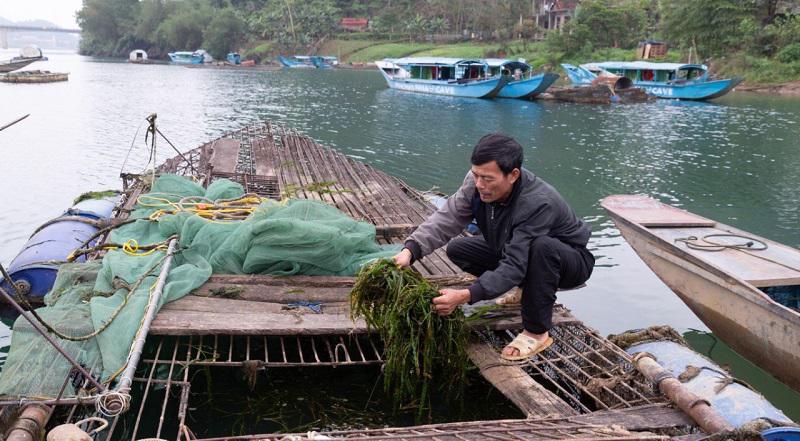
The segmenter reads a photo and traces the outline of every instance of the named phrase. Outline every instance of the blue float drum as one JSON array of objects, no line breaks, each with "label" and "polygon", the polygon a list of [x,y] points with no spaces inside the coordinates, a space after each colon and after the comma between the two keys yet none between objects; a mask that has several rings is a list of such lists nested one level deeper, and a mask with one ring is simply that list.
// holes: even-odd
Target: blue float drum
[{"label": "blue float drum", "polygon": [[[85,200],[73,206],[60,216],[46,224],[31,236],[19,254],[15,257],[7,268],[8,273],[17,285],[29,298],[40,299],[49,292],[54,283],[59,265],[75,250],[98,231],[97,221],[109,219],[119,200],[119,196]],[[14,291],[9,282],[1,279],[0,286],[12,295]],[[85,261],[85,256],[81,256],[76,262]],[[84,217],[85,221],[75,219]]]}]

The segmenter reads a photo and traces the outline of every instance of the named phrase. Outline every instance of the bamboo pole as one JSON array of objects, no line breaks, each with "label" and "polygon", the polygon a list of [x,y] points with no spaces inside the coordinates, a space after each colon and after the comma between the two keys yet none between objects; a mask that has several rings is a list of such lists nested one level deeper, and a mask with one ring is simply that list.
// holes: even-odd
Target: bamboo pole
[{"label": "bamboo pole", "polygon": [[169,243],[166,256],[159,275],[156,286],[150,298],[142,325],[136,334],[126,366],[120,377],[117,387],[114,391],[104,393],[98,397],[97,406],[100,412],[108,416],[116,416],[128,410],[130,402],[130,390],[138,363],[142,353],[146,338],[153,320],[158,310],[158,306],[169,271],[177,242],[177,238],[172,238]]},{"label": "bamboo pole", "polygon": [[661,391],[682,411],[695,421],[706,433],[711,434],[727,430],[732,430],[733,426],[718,412],[711,405],[707,400],[695,394],[656,361],[653,355],[642,351],[634,356],[633,360],[636,367],[647,379],[656,383]]},{"label": "bamboo pole", "polygon": [[29,114],[27,114],[9,123],[2,126],[0,126],[0,131],[1,131],[25,119],[31,115]]}]

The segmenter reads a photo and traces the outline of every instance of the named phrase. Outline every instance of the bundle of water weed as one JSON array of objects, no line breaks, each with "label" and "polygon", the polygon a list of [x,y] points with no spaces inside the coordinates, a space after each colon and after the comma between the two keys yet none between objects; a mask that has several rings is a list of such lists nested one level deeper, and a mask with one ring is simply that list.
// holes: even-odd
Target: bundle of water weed
[{"label": "bundle of water weed", "polygon": [[384,387],[393,397],[396,408],[403,406],[418,406],[417,418],[421,419],[427,411],[430,420],[430,395],[433,387],[455,399],[461,394],[469,365],[467,353],[467,331],[464,325],[464,315],[459,309],[447,316],[437,316],[431,302],[438,293],[438,289],[427,281],[418,273],[410,269],[400,269],[390,260],[383,259],[361,269],[350,296],[352,317],[363,316],[368,326],[379,331],[385,346]]}]

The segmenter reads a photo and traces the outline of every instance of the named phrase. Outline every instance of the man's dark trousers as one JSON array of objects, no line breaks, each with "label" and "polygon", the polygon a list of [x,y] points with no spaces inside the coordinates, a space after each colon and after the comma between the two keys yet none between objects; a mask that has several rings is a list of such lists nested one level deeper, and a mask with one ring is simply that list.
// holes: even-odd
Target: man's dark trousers
[{"label": "man's dark trousers", "polygon": [[[540,334],[549,330],[552,326],[552,309],[556,299],[556,293],[559,288],[564,289],[574,288],[584,283],[591,275],[594,264],[594,257],[585,247],[570,245],[548,236],[541,236],[534,239],[531,245],[526,276],[521,285],[523,291],[521,303],[521,312],[524,328],[530,332]],[[492,250],[481,236],[453,239],[447,246],[446,252],[451,261],[465,271],[478,277],[486,271],[494,270],[498,265],[501,257]]]}]

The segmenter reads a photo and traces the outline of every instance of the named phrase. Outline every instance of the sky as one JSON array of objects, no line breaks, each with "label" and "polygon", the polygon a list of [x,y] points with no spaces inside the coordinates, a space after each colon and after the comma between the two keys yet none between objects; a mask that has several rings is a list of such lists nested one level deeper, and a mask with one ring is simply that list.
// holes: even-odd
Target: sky
[{"label": "sky", "polygon": [[18,21],[36,19],[43,19],[54,23],[61,27],[68,28],[78,28],[75,18],[75,12],[81,8],[82,0],[0,0],[0,17],[13,21]]}]

